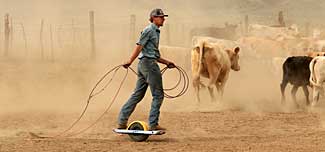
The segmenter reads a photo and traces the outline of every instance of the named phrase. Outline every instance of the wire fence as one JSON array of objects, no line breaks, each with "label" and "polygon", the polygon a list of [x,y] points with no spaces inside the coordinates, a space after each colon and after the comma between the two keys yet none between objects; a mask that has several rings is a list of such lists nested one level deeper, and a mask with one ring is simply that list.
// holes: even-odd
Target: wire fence
[{"label": "wire fence", "polygon": [[[99,16],[95,16],[94,27],[94,33],[91,32],[91,25],[89,16],[85,15],[86,16],[64,16],[64,22],[54,23],[51,20],[43,19],[43,26],[41,20],[37,22],[23,22],[25,21],[9,17],[9,27],[4,26],[5,20],[0,21],[0,56],[5,56],[5,43],[9,43],[8,56],[12,58],[27,59],[57,60],[70,59],[82,60],[91,58],[92,51],[96,52],[96,57],[103,57],[103,55],[108,57],[120,54],[124,55],[131,52],[132,48],[135,44],[139,36],[141,31],[148,23],[141,20],[137,20],[137,17],[134,15],[119,17],[113,20],[104,20]],[[191,42],[191,30],[196,27],[213,26],[217,26],[222,27],[223,25],[216,25],[213,20],[205,22],[194,22],[171,20],[168,21],[161,30],[161,35],[160,44],[185,47],[189,47]],[[272,25],[277,16],[261,16],[249,16],[249,23],[254,23],[268,25]],[[244,17],[236,17],[236,23],[239,23],[241,29],[243,27]],[[9,38],[9,42],[5,42],[5,28],[10,28]],[[305,30],[307,25],[299,25],[300,29]],[[93,33],[96,41],[92,42],[91,37]],[[314,29],[310,23],[308,29]],[[91,48],[93,44],[96,48]],[[318,27],[323,27],[325,26],[318,25]],[[294,22],[289,19],[288,22]]]}]

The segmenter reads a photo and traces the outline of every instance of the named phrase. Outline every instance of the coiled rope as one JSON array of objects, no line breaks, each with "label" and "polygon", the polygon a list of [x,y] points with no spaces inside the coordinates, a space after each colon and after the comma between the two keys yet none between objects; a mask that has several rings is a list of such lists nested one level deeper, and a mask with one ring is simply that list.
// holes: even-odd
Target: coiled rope
[{"label": "coiled rope", "polygon": [[[87,127],[76,132],[71,133],[67,133],[73,128],[77,125],[84,116],[85,115],[90,103],[92,98],[102,93],[109,85],[113,80],[117,72],[124,65],[118,65],[111,69],[106,72],[99,80],[92,89],[89,95],[88,96],[86,104],[84,108],[78,118],[72,123],[70,127],[69,127],[60,133],[56,135],[52,136],[41,136],[30,133],[33,135],[39,138],[49,138],[68,137],[72,137],[80,134],[86,131],[92,127],[97,123],[98,123],[103,116],[109,111],[116,99],[124,83],[129,72],[129,68],[135,75],[139,75],[138,74],[134,69],[130,67],[126,69],[126,72],[114,96],[110,102],[109,101],[108,105],[103,113],[92,123]],[[178,66],[174,67],[176,68],[172,68],[177,70],[179,74],[179,78],[177,82],[174,86],[170,88],[164,89],[164,96],[167,98],[176,98],[181,96],[185,94],[188,89],[189,85],[189,78],[184,69]],[[112,76],[106,84],[97,92],[94,91],[98,88],[97,87],[113,72]],[[175,95],[171,95],[166,92],[168,92],[177,89],[179,85],[181,85],[182,82],[182,87],[180,91]],[[166,67],[161,70],[162,75],[167,71],[168,67]]]}]

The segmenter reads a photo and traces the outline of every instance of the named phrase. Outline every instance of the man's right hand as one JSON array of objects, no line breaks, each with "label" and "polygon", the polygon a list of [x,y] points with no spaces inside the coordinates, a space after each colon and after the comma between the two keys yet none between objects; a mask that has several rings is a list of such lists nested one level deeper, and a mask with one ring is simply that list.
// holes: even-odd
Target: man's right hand
[{"label": "man's right hand", "polygon": [[137,45],[132,54],[129,60],[122,65],[123,67],[127,69],[137,57],[141,51],[143,47],[144,46],[138,45]]}]

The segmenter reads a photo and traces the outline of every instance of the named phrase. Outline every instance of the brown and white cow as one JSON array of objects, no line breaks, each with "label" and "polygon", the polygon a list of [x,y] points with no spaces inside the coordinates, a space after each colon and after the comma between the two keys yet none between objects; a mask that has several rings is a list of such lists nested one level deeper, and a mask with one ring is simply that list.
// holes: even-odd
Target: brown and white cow
[{"label": "brown and white cow", "polygon": [[193,37],[192,38],[192,46],[193,46],[197,45],[199,41],[203,40],[210,43],[214,43],[216,44],[224,50],[231,50],[235,48],[235,47],[239,47],[241,51],[240,56],[244,56],[243,54],[243,50],[245,50],[245,53],[247,49],[248,51],[248,48],[241,44],[239,43],[241,42],[229,40],[223,39],[219,39],[211,37],[201,36],[195,36]]},{"label": "brown and white cow", "polygon": [[240,48],[236,46],[233,50],[228,49],[224,50],[220,43],[208,42],[210,41],[204,38],[200,38],[202,39],[197,39],[194,45],[191,53],[193,86],[195,89],[197,100],[200,101],[199,92],[201,86],[205,86],[200,82],[200,75],[209,79],[208,88],[212,100],[216,99],[215,98],[214,93],[214,87],[215,85],[222,98],[224,90],[225,84],[228,78],[230,69],[237,71],[241,70],[238,62],[239,60],[239,54]]}]

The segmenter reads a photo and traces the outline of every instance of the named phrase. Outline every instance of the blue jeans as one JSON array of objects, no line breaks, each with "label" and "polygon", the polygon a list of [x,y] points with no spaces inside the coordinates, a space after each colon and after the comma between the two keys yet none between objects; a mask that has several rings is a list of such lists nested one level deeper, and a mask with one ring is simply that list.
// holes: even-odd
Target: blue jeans
[{"label": "blue jeans", "polygon": [[164,97],[161,72],[156,60],[147,58],[143,58],[139,61],[138,66],[138,77],[135,90],[134,91],[131,96],[128,100],[123,106],[121,110],[119,115],[118,122],[120,124],[127,124],[127,122],[131,114],[134,110],[136,106],[143,98],[149,85],[153,99],[152,100],[151,108],[149,118],[149,125],[152,127],[158,125],[159,118],[160,112],[160,108],[162,104]]}]

